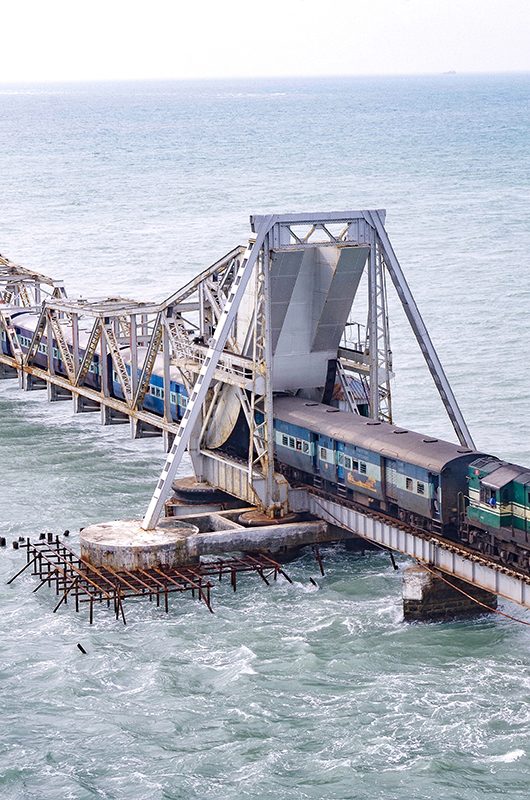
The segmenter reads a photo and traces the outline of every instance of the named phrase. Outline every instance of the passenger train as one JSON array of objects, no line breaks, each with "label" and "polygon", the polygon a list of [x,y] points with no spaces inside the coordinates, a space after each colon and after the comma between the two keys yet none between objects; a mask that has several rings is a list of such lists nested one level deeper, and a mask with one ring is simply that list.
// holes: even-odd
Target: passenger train
[{"label": "passenger train", "polygon": [[[386,514],[418,529],[461,542],[506,564],[528,572],[530,563],[530,469],[502,461],[496,457],[441,440],[295,396],[277,395],[274,400],[275,465],[292,481],[310,484],[327,494],[341,497],[370,511]],[[161,358],[154,367],[143,406],[159,416],[164,414],[164,385]],[[189,400],[185,388],[178,380],[178,371],[172,367],[169,390],[171,415],[177,422],[182,416]],[[22,350],[28,351],[35,327],[35,316],[22,311],[11,315]],[[248,445],[248,428],[242,416],[225,446],[243,456]],[[85,380],[87,385],[99,390],[101,383],[100,357],[95,353]],[[34,360],[37,365],[47,368],[48,342],[44,335]],[[56,373],[66,375],[59,350],[53,341],[53,364]],[[117,398],[124,397],[117,375],[112,372],[112,391]],[[80,357],[88,339],[88,332],[80,332]],[[2,352],[12,355],[4,332],[1,341]]]}]

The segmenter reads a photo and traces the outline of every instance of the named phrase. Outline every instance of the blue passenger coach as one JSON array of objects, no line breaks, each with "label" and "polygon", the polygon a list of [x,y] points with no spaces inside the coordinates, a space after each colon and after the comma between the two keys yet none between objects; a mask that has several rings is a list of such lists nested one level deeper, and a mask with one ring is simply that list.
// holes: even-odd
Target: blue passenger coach
[{"label": "blue passenger coach", "polygon": [[305,401],[298,397],[277,396],[274,403],[275,451],[277,460],[288,477],[316,486],[374,509],[379,509],[410,523],[434,530],[444,530],[448,535],[456,531],[458,520],[458,496],[466,482],[467,467],[478,455],[476,451],[334,408],[323,404]]}]

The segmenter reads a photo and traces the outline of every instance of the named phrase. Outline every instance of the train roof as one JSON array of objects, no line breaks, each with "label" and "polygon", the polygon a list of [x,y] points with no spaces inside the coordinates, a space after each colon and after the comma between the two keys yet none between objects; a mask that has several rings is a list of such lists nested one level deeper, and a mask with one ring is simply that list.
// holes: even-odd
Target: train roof
[{"label": "train roof", "polygon": [[438,473],[450,462],[463,457],[478,458],[481,454],[477,451],[423,434],[400,428],[388,423],[375,421],[353,413],[340,411],[330,406],[295,397],[279,396],[274,398],[274,417],[285,422],[324,434],[336,440],[352,444],[378,453],[386,457],[399,459]]},{"label": "train roof", "polygon": [[525,485],[530,483],[530,472],[528,468],[523,466],[503,461],[495,457],[488,457],[471,463],[470,467],[480,471],[483,475],[480,479],[481,484],[496,491],[501,489],[505,486],[513,481]]}]

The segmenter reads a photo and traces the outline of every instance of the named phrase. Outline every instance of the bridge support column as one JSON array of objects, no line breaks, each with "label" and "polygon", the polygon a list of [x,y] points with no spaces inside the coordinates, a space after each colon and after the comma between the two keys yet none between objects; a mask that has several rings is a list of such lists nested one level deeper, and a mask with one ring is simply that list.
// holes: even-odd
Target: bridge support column
[{"label": "bridge support column", "polygon": [[87,398],[81,395],[74,394],[72,395],[73,403],[73,407],[74,413],[99,412],[101,407],[101,404],[89,398]]},{"label": "bridge support column", "polygon": [[407,567],[403,574],[403,601],[404,619],[408,621],[432,621],[463,616],[471,616],[487,612],[487,607],[493,609],[497,607],[497,596],[453,577],[446,577],[425,568],[418,564]]},{"label": "bridge support column", "polygon": [[0,380],[7,379],[13,379],[17,377],[17,370],[13,368],[6,364],[0,363]]},{"label": "bridge support column", "polygon": [[163,434],[162,430],[141,420],[132,417],[130,418],[131,430],[131,436],[133,439],[137,439],[153,437],[159,437]]},{"label": "bridge support column", "polygon": [[171,449],[175,438],[175,434],[169,431],[163,430],[162,434],[163,436],[163,442],[164,452],[168,453]]},{"label": "bridge support column", "polygon": [[102,403],[101,406],[101,425],[108,425],[123,424],[129,422],[129,416],[111,407],[107,406]]},{"label": "bridge support column", "polygon": [[27,373],[22,372],[22,387],[24,391],[41,390],[46,390],[48,385],[46,381],[35,376]]},{"label": "bridge support column", "polygon": [[50,382],[47,382],[47,398],[49,402],[54,402],[58,401],[71,400],[72,395],[71,392],[65,389]]}]

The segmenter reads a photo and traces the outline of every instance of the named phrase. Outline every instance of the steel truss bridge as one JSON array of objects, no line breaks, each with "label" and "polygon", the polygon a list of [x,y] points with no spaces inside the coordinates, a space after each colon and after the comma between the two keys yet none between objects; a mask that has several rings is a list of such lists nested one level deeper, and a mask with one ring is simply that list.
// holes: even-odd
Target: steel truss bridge
[{"label": "steel truss bridge", "polygon": [[[21,267],[0,256],[0,335],[9,345],[9,356],[0,351],[0,377],[17,377],[23,390],[46,389],[50,400],[73,399],[74,412],[98,411],[103,424],[130,423],[133,438],[162,434],[167,456],[142,525],[148,530],[157,526],[185,451],[190,454],[195,477],[279,518],[291,511],[305,511],[353,530],[360,535],[530,608],[530,580],[492,561],[434,538],[405,533],[402,527],[351,509],[338,498],[332,502],[292,487],[274,464],[273,395],[280,391],[320,400],[329,378],[329,363],[334,363],[335,394],[352,414],[363,412],[374,419],[392,422],[392,358],[387,301],[387,283],[392,282],[460,444],[473,449],[473,441],[385,229],[385,212],[380,209],[329,213],[252,216],[249,243],[236,247],[161,303],[145,303],[119,297],[98,300],[68,299],[63,283]],[[246,459],[230,457],[222,448],[242,412],[250,430]],[[163,411],[158,415],[144,405],[154,373],[163,378]],[[186,387],[187,404],[178,421],[173,417],[169,387],[171,379]],[[31,340],[22,346],[15,321],[22,311],[33,320]],[[97,386],[88,380],[96,353],[100,359]],[[45,365],[36,358],[46,352]],[[55,346],[44,348],[44,339]]]}]

